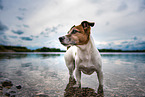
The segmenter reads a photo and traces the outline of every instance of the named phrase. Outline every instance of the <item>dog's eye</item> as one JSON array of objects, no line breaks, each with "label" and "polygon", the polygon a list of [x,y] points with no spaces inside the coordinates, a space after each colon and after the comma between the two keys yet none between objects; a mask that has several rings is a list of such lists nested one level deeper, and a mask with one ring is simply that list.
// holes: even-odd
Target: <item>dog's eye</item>
[{"label": "dog's eye", "polygon": [[79,31],[76,30],[74,30],[70,33],[72,34],[74,34]]}]

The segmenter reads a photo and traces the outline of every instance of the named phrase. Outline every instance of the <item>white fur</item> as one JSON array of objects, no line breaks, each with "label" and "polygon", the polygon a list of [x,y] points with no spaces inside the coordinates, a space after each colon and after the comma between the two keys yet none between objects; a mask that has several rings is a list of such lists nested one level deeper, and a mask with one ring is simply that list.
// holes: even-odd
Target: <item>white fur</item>
[{"label": "white fur", "polygon": [[[69,71],[70,77],[74,77],[73,74],[74,69],[75,71],[77,81],[76,86],[80,86],[81,84],[81,70],[84,73],[89,75],[93,73],[94,72],[96,72],[99,80],[99,85],[103,86],[103,79],[102,66],[102,62],[101,57],[98,50],[97,49],[94,44],[92,37],[90,37],[90,39],[87,44],[83,45],[71,46],[66,52],[64,57],[65,57],[66,66],[68,67]],[[76,71],[75,69],[76,67]]]}]

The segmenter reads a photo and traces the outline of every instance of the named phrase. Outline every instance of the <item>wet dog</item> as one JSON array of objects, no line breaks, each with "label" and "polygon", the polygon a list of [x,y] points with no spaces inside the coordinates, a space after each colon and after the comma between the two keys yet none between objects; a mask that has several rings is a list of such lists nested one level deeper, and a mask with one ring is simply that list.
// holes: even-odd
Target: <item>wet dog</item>
[{"label": "wet dog", "polygon": [[76,85],[75,83],[74,87],[81,87],[81,72],[85,73],[86,74],[91,75],[94,71],[95,73],[96,71],[99,82],[99,88],[97,89],[103,90],[103,79],[102,66],[102,62],[101,57],[99,53],[99,52],[95,46],[95,45],[91,36],[91,31],[90,33],[91,27],[93,27],[95,23],[86,21],[83,21],[80,25],[76,26],[74,26],[68,31],[67,35],[58,38],[63,45],[68,47],[68,49],[65,54],[64,56],[65,58],[66,65],[68,68],[70,76],[70,78],[74,78],[73,73],[74,69],[75,70],[76,78]]}]

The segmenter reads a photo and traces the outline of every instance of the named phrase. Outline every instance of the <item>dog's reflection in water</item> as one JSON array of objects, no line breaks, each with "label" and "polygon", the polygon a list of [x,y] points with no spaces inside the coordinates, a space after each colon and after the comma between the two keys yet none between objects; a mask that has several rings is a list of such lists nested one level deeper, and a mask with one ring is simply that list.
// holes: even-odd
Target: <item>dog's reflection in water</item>
[{"label": "dog's reflection in water", "polygon": [[75,79],[73,78],[69,78],[69,82],[66,87],[64,94],[64,97],[104,97],[104,93],[102,90],[100,93],[99,88],[97,92],[99,93],[96,93],[94,89],[86,87],[78,88],[80,87],[73,87],[76,83]]}]

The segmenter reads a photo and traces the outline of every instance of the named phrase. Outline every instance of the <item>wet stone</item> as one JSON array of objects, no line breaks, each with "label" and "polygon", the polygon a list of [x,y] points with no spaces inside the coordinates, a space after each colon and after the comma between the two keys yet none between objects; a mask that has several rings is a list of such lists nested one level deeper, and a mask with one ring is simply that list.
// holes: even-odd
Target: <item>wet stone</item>
[{"label": "wet stone", "polygon": [[8,93],[16,93],[16,91],[11,91]]},{"label": "wet stone", "polygon": [[49,96],[43,93],[38,93],[35,95],[31,97],[49,97]]},{"label": "wet stone", "polygon": [[4,89],[2,88],[4,87],[0,86],[0,90]]},{"label": "wet stone", "polygon": [[11,95],[11,97],[16,97],[16,95]]},{"label": "wet stone", "polygon": [[16,97],[16,95],[12,95],[9,97]]},{"label": "wet stone", "polygon": [[18,70],[17,72],[16,70],[16,74],[19,76],[22,76],[22,71]]},{"label": "wet stone", "polygon": [[7,79],[3,79],[0,83],[0,97],[16,97],[17,95],[17,89],[21,89],[23,87],[21,85],[17,85],[15,86],[12,82],[12,81],[6,78]]},{"label": "wet stone", "polygon": [[25,63],[20,65],[23,67],[29,67],[33,65],[30,63]]},{"label": "wet stone", "polygon": [[21,85],[17,85],[16,87],[17,89],[21,89],[23,87]]},{"label": "wet stone", "polygon": [[3,81],[2,84],[3,87],[10,88],[13,86],[12,82],[9,80],[7,79]]},{"label": "wet stone", "polygon": [[10,93],[5,93],[5,96],[10,96]]},{"label": "wet stone", "polygon": [[0,78],[4,77],[3,76],[2,72],[0,72]]}]

